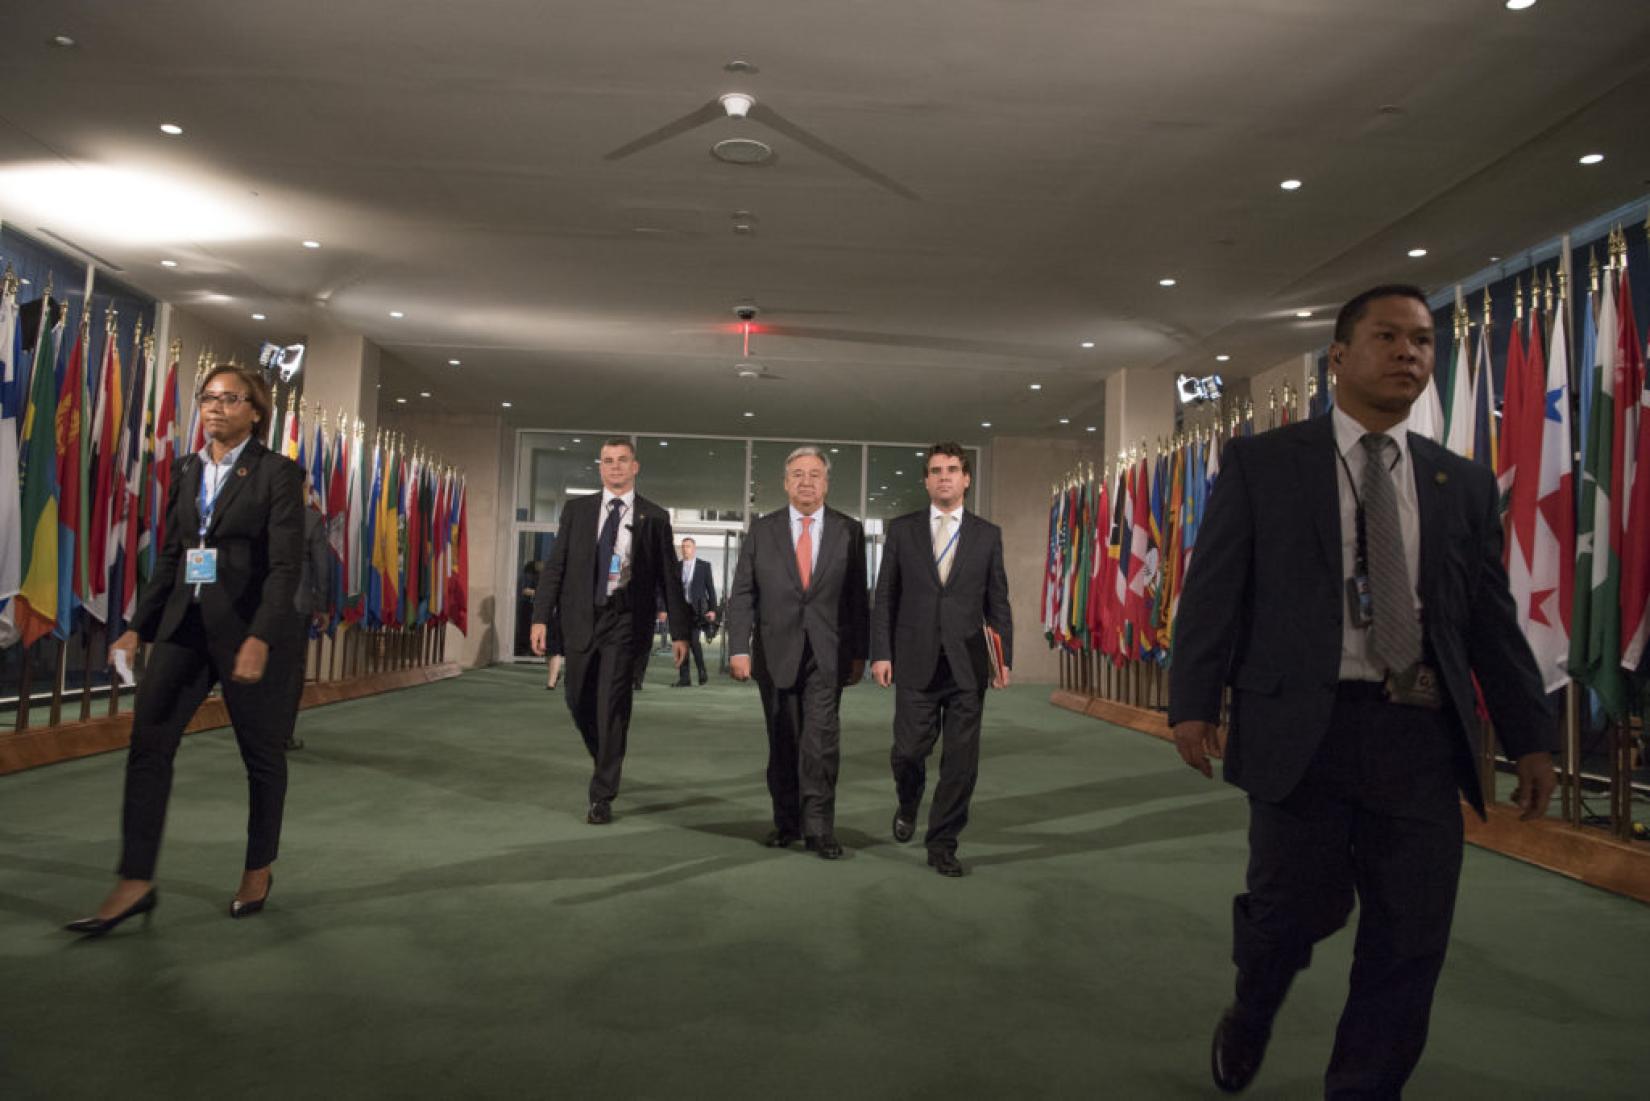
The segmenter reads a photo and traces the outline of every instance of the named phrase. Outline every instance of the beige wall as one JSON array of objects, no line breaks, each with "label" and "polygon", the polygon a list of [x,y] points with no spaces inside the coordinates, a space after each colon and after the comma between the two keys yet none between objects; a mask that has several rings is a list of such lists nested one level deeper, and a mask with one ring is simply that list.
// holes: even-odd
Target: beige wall
[{"label": "beige wall", "polygon": [[504,450],[514,442],[500,417],[479,414],[405,413],[394,407],[380,411],[379,420],[383,428],[404,433],[409,444],[419,446],[460,469],[466,478],[468,554],[468,635],[449,625],[446,643],[446,657],[470,668],[489,664],[501,657],[498,618],[501,571],[508,569],[508,548],[499,546],[498,532],[506,528],[507,517],[500,515],[501,493],[509,462]]},{"label": "beige wall", "polygon": [[1178,402],[1173,374],[1141,368],[1130,368],[1115,373],[1106,379],[1104,447],[1107,454],[1114,456],[1145,441],[1148,449],[1175,432],[1175,413]]},{"label": "beige wall", "polygon": [[1080,462],[1102,466],[1105,452],[1100,442],[1020,437],[996,437],[991,441],[987,457],[989,519],[1002,528],[1015,638],[1014,674],[1017,682],[1047,684],[1058,683],[1058,657],[1043,638],[1040,602],[1047,550],[1047,526],[1053,486],[1065,479]]},{"label": "beige wall", "polygon": [[1296,411],[1293,419],[1300,419],[1305,416],[1307,379],[1312,372],[1315,356],[1312,352],[1290,357],[1250,377],[1250,396],[1254,403],[1256,432],[1263,431],[1273,425],[1270,404],[1271,396],[1275,393],[1281,407],[1283,399],[1283,389],[1286,382],[1294,390]]},{"label": "beige wall", "polygon": [[[197,363],[203,352],[209,352],[212,364],[231,362],[250,367],[256,367],[260,344],[222,329],[184,308],[170,305],[165,332],[158,334],[169,344],[175,340],[181,343],[178,360],[179,370],[180,407],[178,417],[181,431],[186,428],[193,414]],[[267,425],[260,437],[267,436]]]},{"label": "beige wall", "polygon": [[318,321],[307,334],[303,384],[303,398],[313,406],[318,403],[330,419],[341,411],[364,422],[364,437],[370,440],[377,426],[377,405],[381,355],[379,347],[358,334],[338,331]]}]

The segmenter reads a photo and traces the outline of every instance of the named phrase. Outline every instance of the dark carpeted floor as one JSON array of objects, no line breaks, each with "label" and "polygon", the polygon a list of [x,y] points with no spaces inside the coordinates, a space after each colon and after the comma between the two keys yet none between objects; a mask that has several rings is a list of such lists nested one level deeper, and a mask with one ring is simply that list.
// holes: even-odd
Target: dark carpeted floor
[{"label": "dark carpeted floor", "polygon": [[[921,844],[899,847],[888,838],[890,694],[865,684],[846,693],[838,826],[851,858],[834,864],[756,844],[769,825],[756,690],[723,680],[684,692],[657,661],[634,718],[623,793],[610,828],[582,823],[588,762],[558,693],[544,692],[539,668],[493,668],[440,684],[304,713],[271,908],[246,922],[226,917],[244,846],[244,775],[228,732],[190,736],[180,755],[154,922],[84,944],[56,927],[93,907],[112,879],[123,757],[115,754],[0,778],[0,1098],[506,1096],[649,1098],[1184,1098],[1216,1096],[1206,1071],[1209,1030],[1230,992],[1229,904],[1243,874],[1245,810],[1238,792],[1190,773],[1166,744],[1052,708],[1044,687],[1020,687],[988,699],[982,776],[961,851],[971,875],[946,881],[924,867]],[[1470,848],[1450,962],[1439,990],[1429,1051],[1407,1095],[1414,1098],[1643,1098],[1650,1087],[1650,914],[1644,907]],[[1317,1096],[1349,970],[1350,934],[1326,942],[1290,997],[1253,1098]]]}]

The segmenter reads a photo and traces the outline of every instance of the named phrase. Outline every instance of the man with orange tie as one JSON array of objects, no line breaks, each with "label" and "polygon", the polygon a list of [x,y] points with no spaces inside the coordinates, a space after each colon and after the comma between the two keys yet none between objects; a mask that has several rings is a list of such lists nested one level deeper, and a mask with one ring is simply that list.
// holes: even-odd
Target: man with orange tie
[{"label": "man with orange tie", "polygon": [[864,533],[860,522],[826,506],[830,460],[821,448],[803,445],[786,459],[784,483],[790,504],[754,521],[740,553],[726,616],[732,676],[737,680],[757,679],[769,743],[767,782],[773,806],[773,827],[763,844],[784,849],[799,839],[822,859],[837,860],[844,853],[834,834],[834,795],[840,755],[839,705],[842,688],[860,681],[869,647],[869,617]]}]

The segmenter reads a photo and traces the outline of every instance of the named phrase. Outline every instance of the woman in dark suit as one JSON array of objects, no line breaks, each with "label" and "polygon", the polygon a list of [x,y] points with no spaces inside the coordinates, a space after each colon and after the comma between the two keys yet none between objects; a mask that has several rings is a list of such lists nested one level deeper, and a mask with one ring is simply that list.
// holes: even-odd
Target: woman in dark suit
[{"label": "woman in dark suit", "polygon": [[153,643],[136,699],[126,774],[119,880],[94,915],[68,924],[68,930],[98,937],[132,916],[152,912],[159,899],[153,883],[175,756],[185,726],[215,683],[220,685],[248,775],[250,808],[245,869],[229,910],[233,918],[261,911],[270,891],[284,805],[286,766],[283,744],[295,704],[287,687],[291,663],[299,660],[294,601],[303,550],[303,475],[295,463],[268,450],[259,440],[271,417],[270,395],[261,377],[240,367],[220,365],[209,372],[197,397],[208,442],[201,452],[178,459],[167,500],[165,535],[152,580],[138,602],[131,626],[111,647],[131,658],[140,640]]}]

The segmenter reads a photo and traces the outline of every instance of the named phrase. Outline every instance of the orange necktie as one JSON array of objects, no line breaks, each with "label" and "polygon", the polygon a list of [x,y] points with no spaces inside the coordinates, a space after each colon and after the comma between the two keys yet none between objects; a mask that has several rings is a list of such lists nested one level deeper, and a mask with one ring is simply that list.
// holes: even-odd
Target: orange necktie
[{"label": "orange necktie", "polygon": [[813,521],[813,517],[800,517],[802,528],[796,544],[796,555],[798,571],[803,589],[808,589],[811,579],[812,551],[812,542],[810,532],[810,526]]}]

